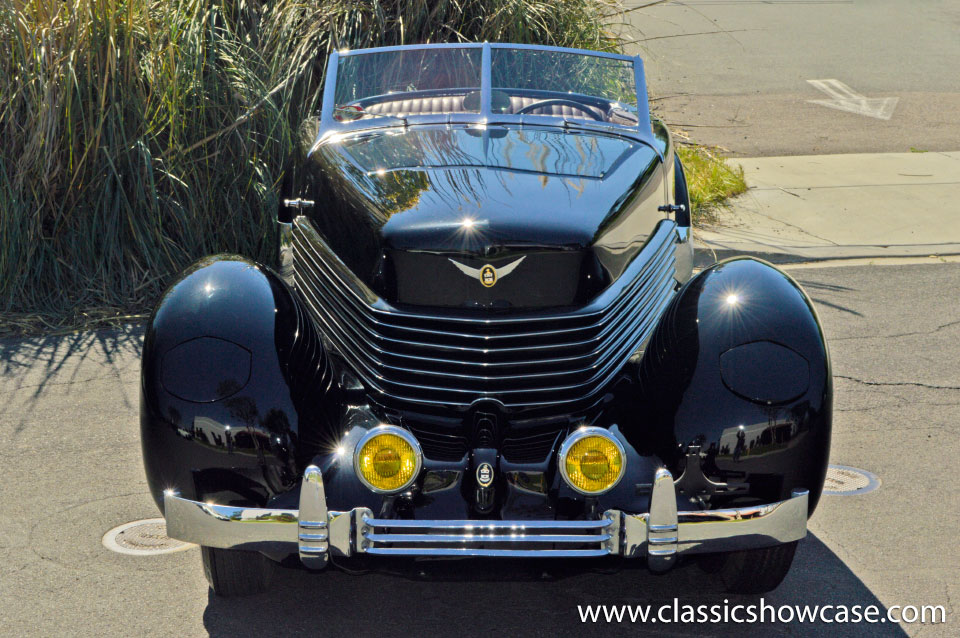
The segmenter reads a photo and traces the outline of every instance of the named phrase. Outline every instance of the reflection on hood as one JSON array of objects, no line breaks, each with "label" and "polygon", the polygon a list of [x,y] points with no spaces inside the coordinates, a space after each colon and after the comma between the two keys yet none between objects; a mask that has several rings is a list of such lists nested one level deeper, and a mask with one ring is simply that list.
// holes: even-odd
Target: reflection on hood
[{"label": "reflection on hood", "polygon": [[477,167],[494,168],[547,175],[603,179],[610,170],[635,150],[639,143],[615,136],[550,130],[526,130],[499,128],[492,130],[427,128],[414,131],[400,130],[372,133],[341,142],[342,150],[358,168],[369,173],[386,172],[400,169]]}]

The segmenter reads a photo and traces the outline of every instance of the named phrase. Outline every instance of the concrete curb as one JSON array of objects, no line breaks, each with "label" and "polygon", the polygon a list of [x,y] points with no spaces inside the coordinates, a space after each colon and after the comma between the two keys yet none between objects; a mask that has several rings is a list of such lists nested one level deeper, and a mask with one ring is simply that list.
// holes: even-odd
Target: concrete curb
[{"label": "concrete curb", "polygon": [[722,224],[695,229],[694,236],[698,242],[698,266],[706,260],[744,254],[761,257],[776,264],[822,260],[960,255],[960,152],[944,153],[893,153],[752,158],[728,160],[743,166],[750,191],[732,201],[729,210],[721,214]]},{"label": "concrete curb", "polygon": [[935,257],[954,256],[960,255],[960,244],[887,246],[845,246],[841,251],[825,247],[821,250],[809,249],[799,252],[792,252],[785,248],[766,246],[747,242],[722,246],[704,242],[698,239],[695,248],[694,266],[700,268],[728,258],[745,255],[759,258],[774,264],[785,264],[808,263],[822,261]]}]

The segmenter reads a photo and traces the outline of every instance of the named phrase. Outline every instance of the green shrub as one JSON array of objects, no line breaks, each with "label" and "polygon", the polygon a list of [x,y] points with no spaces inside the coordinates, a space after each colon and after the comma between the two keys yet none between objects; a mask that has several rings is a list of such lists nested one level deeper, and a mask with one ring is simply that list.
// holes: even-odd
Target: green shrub
[{"label": "green shrub", "polygon": [[694,225],[717,222],[716,211],[725,206],[728,199],[745,192],[747,187],[742,166],[732,164],[706,147],[691,145],[678,145],[678,153],[683,163],[688,183]]},{"label": "green shrub", "polygon": [[0,198],[0,332],[40,327],[81,326],[103,318],[147,312],[166,283],[187,264],[205,254],[230,250],[268,261],[271,257],[272,223],[285,167],[289,166],[298,121],[317,106],[326,56],[333,49],[438,41],[511,41],[614,50],[619,44],[602,26],[615,5],[588,0],[275,0],[13,0],[0,6]]}]

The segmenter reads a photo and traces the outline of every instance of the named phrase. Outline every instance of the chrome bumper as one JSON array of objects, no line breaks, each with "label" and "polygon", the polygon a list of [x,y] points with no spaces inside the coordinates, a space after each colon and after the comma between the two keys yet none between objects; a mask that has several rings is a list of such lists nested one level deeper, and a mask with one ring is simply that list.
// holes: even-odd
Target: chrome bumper
[{"label": "chrome bumper", "polygon": [[808,491],[799,489],[786,501],[746,508],[700,511],[677,511],[673,477],[668,470],[660,469],[655,476],[649,513],[632,514],[609,509],[598,520],[520,520],[516,521],[376,519],[370,509],[360,508],[345,512],[327,510],[322,475],[319,469],[312,465],[306,470],[301,489],[299,510],[233,507],[186,500],[168,490],[164,499],[168,535],[179,540],[214,547],[281,553],[299,552],[302,562],[309,568],[324,568],[330,556],[358,555],[541,557],[545,558],[615,556],[647,558],[650,569],[663,572],[675,562],[677,555],[731,551],[771,546],[798,540],[806,535]]}]

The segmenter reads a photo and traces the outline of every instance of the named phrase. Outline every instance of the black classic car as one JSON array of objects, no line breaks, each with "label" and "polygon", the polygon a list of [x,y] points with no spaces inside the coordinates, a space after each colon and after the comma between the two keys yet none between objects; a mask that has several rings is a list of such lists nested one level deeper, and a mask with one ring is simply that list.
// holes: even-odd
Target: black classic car
[{"label": "black classic car", "polygon": [[643,561],[657,573],[694,556],[733,592],[767,592],[783,580],[822,491],[831,433],[832,387],[828,352],[813,304],[796,282],[770,264],[750,258],[728,259],[693,274],[690,205],[684,173],[668,128],[650,116],[641,59],[590,51],[487,43],[407,46],[333,53],[329,60],[321,114],[303,125],[303,159],[277,220],[279,261],[273,268],[236,255],[208,256],[187,269],[162,297],[147,329],[142,362],[141,427],[146,476],[172,537],[201,545],[205,572],[216,595],[239,595],[264,589],[275,561],[315,569],[361,563],[368,568],[409,557],[551,558],[576,563]]}]

